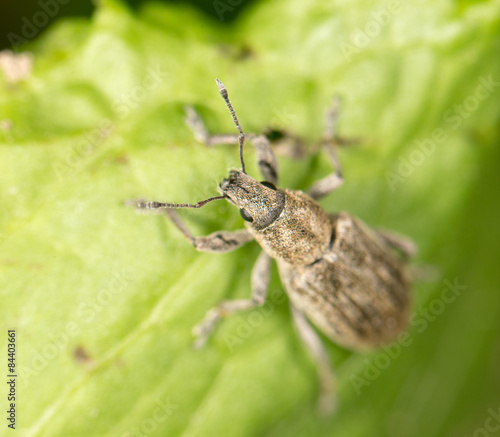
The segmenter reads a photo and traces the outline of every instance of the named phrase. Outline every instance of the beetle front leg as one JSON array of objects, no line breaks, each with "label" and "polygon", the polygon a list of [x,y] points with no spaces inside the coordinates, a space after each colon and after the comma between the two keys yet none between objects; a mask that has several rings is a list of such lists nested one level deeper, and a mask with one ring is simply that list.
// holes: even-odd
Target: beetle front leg
[{"label": "beetle front leg", "polygon": [[215,307],[208,311],[203,321],[192,329],[196,339],[193,346],[197,349],[203,347],[209,337],[220,319],[236,312],[247,310],[264,305],[267,297],[270,275],[271,259],[265,252],[261,252],[256,262],[252,271],[251,281],[252,285],[252,294],[250,299],[246,299],[226,300],[221,302]]},{"label": "beetle front leg", "polygon": [[261,173],[265,180],[274,184],[274,185],[278,185],[278,163],[274,153],[271,148],[271,144],[267,137],[263,135],[260,135],[255,137],[252,141],[257,153],[256,154],[257,162]]},{"label": "beetle front leg", "polygon": [[[264,135],[260,135],[246,134],[245,138],[252,143],[256,150],[256,159],[261,173],[265,180],[277,185],[278,181],[278,163],[268,138]],[[196,139],[208,146],[227,144],[234,145],[238,144],[239,140],[239,135],[231,134],[210,134],[199,114],[190,106],[185,106],[186,118],[186,123],[193,133]]]},{"label": "beetle front leg", "polygon": [[318,402],[318,408],[320,413],[325,415],[332,414],[335,410],[337,402],[336,397],[336,379],[332,369],[329,357],[325,348],[319,336],[309,323],[304,314],[298,308],[291,304],[291,308],[294,324],[301,339],[313,357],[316,362],[318,367],[320,391],[320,396]]},{"label": "beetle front leg", "polygon": [[330,193],[340,186],[343,182],[342,167],[337,152],[337,145],[342,142],[337,136],[336,132],[340,110],[340,99],[337,95],[333,100],[332,105],[327,112],[326,117],[325,130],[323,140],[323,145],[326,149],[331,163],[333,167],[334,171],[330,174],[314,183],[307,192],[313,199],[317,200]]},{"label": "beetle front leg", "polygon": [[186,105],[184,108],[186,114],[185,121],[187,125],[191,130],[196,139],[208,146],[219,145],[225,144],[226,145],[231,145],[238,144],[238,134],[210,134],[201,117],[192,106]]},{"label": "beetle front leg", "polygon": [[253,240],[253,236],[245,229],[233,231],[217,231],[209,235],[194,237],[176,212],[171,209],[166,209],[165,212],[184,236],[198,251],[218,253],[223,253],[232,251]]}]

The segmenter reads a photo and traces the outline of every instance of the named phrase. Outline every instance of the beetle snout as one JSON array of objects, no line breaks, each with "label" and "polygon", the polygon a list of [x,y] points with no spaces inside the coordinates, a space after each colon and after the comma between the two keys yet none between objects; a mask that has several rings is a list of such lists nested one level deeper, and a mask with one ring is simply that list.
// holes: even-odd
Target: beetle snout
[{"label": "beetle snout", "polygon": [[224,178],[219,185],[220,190],[225,191],[226,191],[229,185],[229,180]]},{"label": "beetle snout", "polygon": [[238,172],[239,171],[233,170],[232,170],[229,175],[229,179],[224,178],[219,185],[220,190],[225,193],[226,193],[230,186],[235,184],[237,182]]}]

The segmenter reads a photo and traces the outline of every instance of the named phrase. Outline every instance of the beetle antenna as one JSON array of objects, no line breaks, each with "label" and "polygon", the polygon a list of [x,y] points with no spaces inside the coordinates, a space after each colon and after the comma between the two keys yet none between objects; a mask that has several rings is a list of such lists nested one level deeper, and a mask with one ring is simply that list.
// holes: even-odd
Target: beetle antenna
[{"label": "beetle antenna", "polygon": [[173,203],[155,202],[157,201],[149,202],[138,202],[136,206],[140,209],[158,209],[171,208],[175,209],[180,208],[200,208],[207,204],[207,203],[211,202],[215,200],[225,199],[227,197],[223,195],[221,196],[217,196],[213,197],[200,201],[195,204],[185,203]]},{"label": "beetle antenna", "polygon": [[215,79],[218,86],[219,91],[225,102],[229,110],[237,129],[239,133],[238,139],[239,147],[240,160],[243,173],[246,173],[245,169],[245,165],[243,155],[243,148],[245,140],[245,135],[240,125],[237,117],[235,112],[229,99],[227,90],[223,84],[219,79]]}]

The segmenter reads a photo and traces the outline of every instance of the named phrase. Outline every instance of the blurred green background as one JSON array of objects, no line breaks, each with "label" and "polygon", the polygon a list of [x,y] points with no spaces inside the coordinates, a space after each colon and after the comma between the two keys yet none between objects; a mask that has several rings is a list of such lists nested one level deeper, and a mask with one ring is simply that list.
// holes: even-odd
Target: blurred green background
[{"label": "blurred green background", "polygon": [[[49,3],[58,11],[50,18],[48,2],[36,2],[16,15],[3,6],[2,44],[19,55],[2,54],[0,65],[0,247],[1,345],[6,351],[7,329],[16,328],[18,338],[18,433],[23,436],[409,436],[496,436],[500,427],[500,282],[496,263],[500,258],[499,145],[500,133],[500,1],[420,1],[411,2],[229,1],[126,4],[103,0],[95,8],[84,3]],[[352,353],[326,342],[339,379],[340,408],[334,417],[318,417],[315,408],[317,393],[316,370],[292,328],[287,302],[275,268],[267,306],[223,320],[203,351],[193,351],[191,329],[222,298],[242,298],[250,294],[250,271],[260,249],[254,242],[230,254],[197,253],[161,215],[137,215],[122,202],[136,197],[190,203],[216,194],[216,184],[239,162],[236,147],[205,148],[195,140],[184,122],[184,104],[194,104],[212,132],[234,132],[234,126],[214,82],[216,77],[224,81],[245,132],[280,130],[302,137],[310,147],[309,154],[298,161],[278,152],[282,187],[303,189],[330,170],[327,158],[316,150],[322,133],[324,111],[335,93],[343,96],[341,134],[362,140],[359,146],[340,151],[346,180],[340,189],[320,202],[329,211],[349,210],[370,225],[393,229],[414,239],[420,248],[413,266],[421,278],[414,285],[414,308],[405,340],[370,353]],[[243,227],[239,211],[222,201],[181,214],[196,235]],[[245,150],[250,174],[257,175],[250,146]],[[8,408],[5,388],[0,393],[1,406]]]},{"label": "blurred green background", "polygon": [[[96,9],[96,2],[88,0],[25,0],[21,2],[11,2],[2,5],[2,13],[0,17],[0,27],[2,31],[0,35],[0,49],[12,47],[13,33],[30,40],[42,33],[49,28],[51,23],[69,17],[90,17]],[[229,24],[256,0],[222,2],[216,7],[217,2],[204,0],[174,1],[163,0],[156,3],[173,4],[181,3],[192,6],[206,15],[207,19],[217,20],[222,24]],[[139,10],[148,0],[124,0],[123,4],[127,5],[133,10]],[[35,15],[35,22],[44,24],[36,27],[37,32],[33,32],[33,36],[22,35],[23,27],[29,32],[27,23],[32,23]],[[224,20],[220,20],[218,11],[224,11]]]}]

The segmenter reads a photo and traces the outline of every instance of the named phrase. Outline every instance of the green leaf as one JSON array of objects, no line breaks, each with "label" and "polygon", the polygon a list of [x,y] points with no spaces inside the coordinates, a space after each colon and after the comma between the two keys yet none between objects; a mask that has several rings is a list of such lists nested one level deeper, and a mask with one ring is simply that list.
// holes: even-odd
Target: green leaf
[{"label": "green leaf", "polygon": [[[434,436],[481,435],[479,430],[498,419],[500,381],[498,377],[500,292],[496,262],[500,258],[498,185],[500,97],[500,1],[330,2],[275,1],[254,3],[232,24],[213,22],[185,6],[147,4],[135,15],[118,2],[105,0],[91,21],[63,20],[27,47],[35,56],[32,74],[14,83],[0,74],[0,195],[4,207],[0,219],[0,276],[2,345],[6,351],[6,329],[17,329],[17,428],[23,436],[378,436]],[[184,123],[183,105],[194,104],[212,132],[236,132],[214,82],[216,77],[224,81],[245,132],[281,129],[305,139],[313,155],[322,133],[324,112],[334,94],[343,96],[341,134],[362,140],[359,146],[341,150],[346,184],[320,203],[329,211],[348,210],[373,226],[381,226],[411,236],[420,247],[415,267],[425,279],[415,282],[413,313],[405,341],[371,353],[351,353],[327,342],[338,376],[340,407],[335,417],[319,418],[314,407],[317,395],[316,370],[292,328],[286,297],[275,269],[267,306],[223,320],[204,349],[193,351],[191,330],[220,299],[249,297],[251,267],[260,250],[255,243],[225,255],[197,253],[161,215],[138,215],[123,202],[137,197],[190,203],[216,194],[216,183],[240,163],[235,146],[207,148],[196,141]],[[181,213],[195,235],[243,227],[237,210],[222,201]],[[295,160],[280,155],[281,186],[302,189],[331,170],[323,154]],[[257,174],[251,147],[245,151],[250,174]],[[243,7],[229,1],[225,7]]]}]

